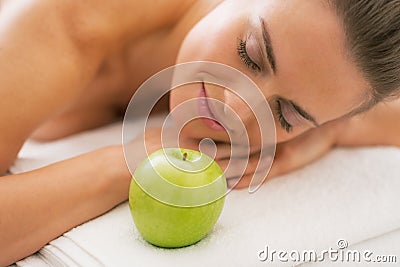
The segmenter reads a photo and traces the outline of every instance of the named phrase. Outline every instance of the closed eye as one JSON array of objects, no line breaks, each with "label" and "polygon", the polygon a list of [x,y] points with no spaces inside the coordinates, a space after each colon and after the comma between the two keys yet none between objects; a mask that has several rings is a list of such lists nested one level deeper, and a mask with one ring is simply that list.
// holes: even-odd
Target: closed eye
[{"label": "closed eye", "polygon": [[245,65],[250,69],[254,71],[260,72],[261,71],[261,67],[250,57],[246,47],[247,43],[247,41],[245,40],[239,39],[237,50],[239,56]]},{"label": "closed eye", "polygon": [[278,98],[276,101],[276,113],[277,119],[279,123],[284,130],[289,133],[290,132],[293,130],[293,125],[290,124],[286,119],[283,114],[282,108],[282,104],[280,100]]}]

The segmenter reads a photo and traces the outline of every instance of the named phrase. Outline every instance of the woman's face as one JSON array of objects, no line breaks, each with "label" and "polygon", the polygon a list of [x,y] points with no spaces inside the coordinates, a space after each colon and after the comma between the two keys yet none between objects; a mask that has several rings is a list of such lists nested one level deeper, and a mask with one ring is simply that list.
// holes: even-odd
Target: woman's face
[{"label": "woman's face", "polygon": [[[339,19],[324,0],[227,0],[207,15],[188,33],[179,53],[177,63],[193,61],[210,61],[222,63],[236,68],[252,79],[260,89],[270,105],[276,120],[277,142],[282,142],[292,138],[309,129],[346,115],[367,100],[369,90],[368,84],[347,55],[344,31]],[[240,117],[250,134],[250,138],[257,139],[259,133],[255,118],[245,104],[234,94],[228,90],[209,84],[205,84],[205,95],[222,101],[231,107]],[[197,138],[211,137],[217,140],[226,141],[227,135],[207,120],[194,120],[183,129],[185,133]],[[171,92],[170,104],[172,109],[184,101],[199,97],[199,84],[194,84],[181,87]]]}]

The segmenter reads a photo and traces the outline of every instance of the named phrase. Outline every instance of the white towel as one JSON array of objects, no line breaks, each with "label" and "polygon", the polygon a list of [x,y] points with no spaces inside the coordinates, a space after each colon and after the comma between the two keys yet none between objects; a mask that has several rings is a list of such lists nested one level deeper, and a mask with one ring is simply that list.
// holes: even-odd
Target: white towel
[{"label": "white towel", "polygon": [[[222,266],[265,266],[267,262],[261,262],[256,254],[266,246],[275,250],[307,250],[314,249],[318,251],[331,247],[336,248],[337,239],[345,239],[352,248],[363,242],[400,228],[399,200],[400,196],[400,149],[377,147],[354,149],[336,149],[318,161],[302,169],[270,181],[262,186],[255,194],[248,194],[246,190],[233,191],[227,197],[224,209],[214,229],[206,238],[194,245],[179,249],[163,249],[152,246],[144,241],[133,224],[127,203],[123,203],[106,214],[73,229],[50,243],[39,252],[42,262],[54,266]],[[81,134],[55,142],[43,144],[28,141],[21,152],[19,158],[11,169],[13,173],[33,169],[101,146],[120,142],[121,124],[115,124],[104,128]],[[27,264],[27,260],[18,263],[19,266],[36,266]],[[286,265],[294,265],[291,261]]]}]

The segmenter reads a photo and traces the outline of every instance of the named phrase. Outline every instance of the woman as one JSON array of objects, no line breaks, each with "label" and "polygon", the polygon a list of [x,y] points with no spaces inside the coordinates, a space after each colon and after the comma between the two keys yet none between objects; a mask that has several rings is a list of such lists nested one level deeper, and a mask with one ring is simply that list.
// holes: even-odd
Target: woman
[{"label": "woman", "polygon": [[[367,145],[400,145],[400,126],[396,122],[400,113],[400,101],[383,104],[385,100],[394,99],[400,92],[400,0],[253,0],[249,1],[231,0],[169,0],[153,2],[131,0],[113,1],[14,1],[2,1],[0,19],[0,88],[2,103],[0,117],[0,173],[6,172],[26,139],[52,140],[108,123],[120,117],[136,88],[146,79],[161,69],[176,63],[200,60],[219,62],[234,67],[249,76],[260,88],[273,109],[277,128],[277,154],[269,176],[273,177],[300,167],[319,157],[336,145],[356,146]],[[105,148],[31,172],[7,176],[0,178],[0,265],[9,264],[38,250],[49,241],[71,228],[105,212],[126,199],[131,175],[125,165],[121,146]],[[233,94],[209,85],[206,89],[207,96],[221,100],[236,110],[250,133],[255,126],[254,119],[240,100]],[[184,133],[188,147],[204,136],[220,141],[221,148],[227,140],[224,132],[213,129],[201,121],[197,120],[187,126]],[[171,108],[188,99],[198,96],[198,92],[187,87],[171,92]],[[257,156],[255,144],[252,158],[239,187],[247,185]],[[147,145],[152,151],[161,147],[156,129],[147,139]],[[227,153],[218,153],[217,161],[223,166],[227,160]]]}]

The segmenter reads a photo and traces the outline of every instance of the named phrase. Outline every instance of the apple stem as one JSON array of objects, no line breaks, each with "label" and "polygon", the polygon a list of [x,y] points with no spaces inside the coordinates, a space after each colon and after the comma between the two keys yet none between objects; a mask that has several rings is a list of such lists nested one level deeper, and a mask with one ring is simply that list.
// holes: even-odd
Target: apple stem
[{"label": "apple stem", "polygon": [[186,161],[187,157],[187,153],[185,152],[183,155],[183,161]]}]

